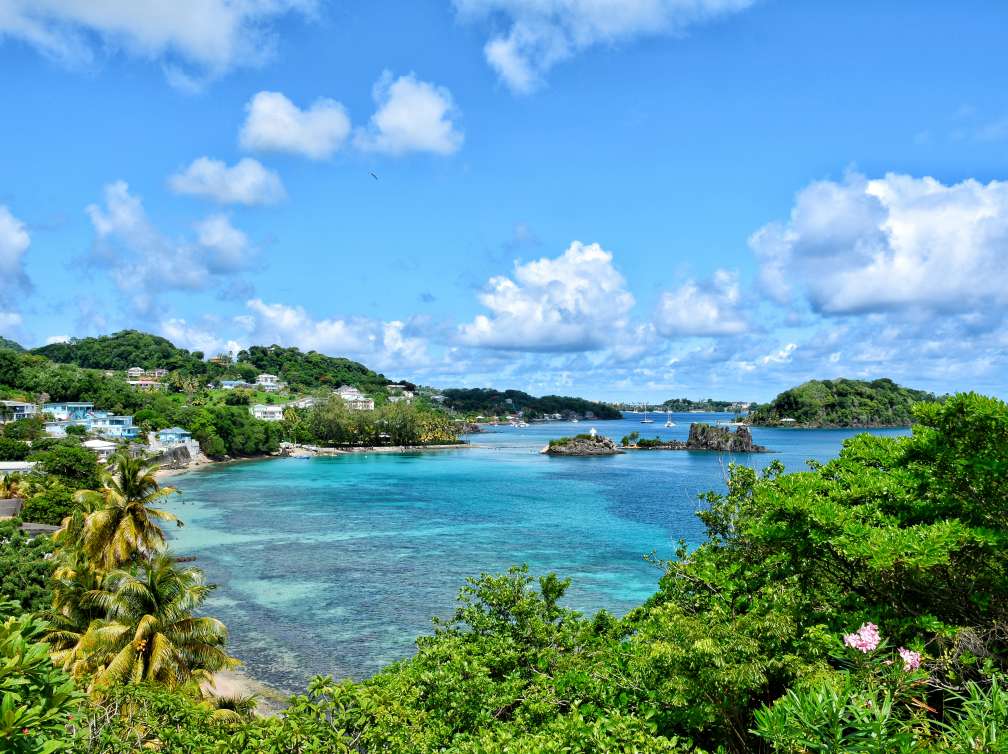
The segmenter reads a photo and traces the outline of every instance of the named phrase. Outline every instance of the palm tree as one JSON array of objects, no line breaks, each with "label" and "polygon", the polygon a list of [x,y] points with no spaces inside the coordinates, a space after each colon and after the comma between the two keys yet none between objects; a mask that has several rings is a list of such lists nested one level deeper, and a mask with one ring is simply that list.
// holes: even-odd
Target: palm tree
[{"label": "palm tree", "polygon": [[212,587],[204,583],[202,572],[197,568],[176,569],[170,556],[159,555],[136,572],[117,570],[106,576],[106,588],[92,592],[83,599],[106,613],[106,619],[94,621],[80,644],[97,670],[91,685],[92,689],[119,683],[152,682],[174,687],[193,682],[209,681],[214,672],[241,664],[223,650],[228,630],[219,620],[207,617],[193,617],[192,612],[201,605]]},{"label": "palm tree", "polygon": [[73,517],[67,517],[60,537],[72,540],[76,535],[80,546],[95,568],[107,572],[138,559],[148,561],[166,549],[164,534],[154,519],[182,524],[173,514],[151,506],[177,491],[173,488],[159,486],[155,477],[156,463],[142,458],[133,458],[121,452],[112,458],[113,473],[103,473],[103,488],[96,491],[79,491],[75,496],[78,503],[88,511],[79,532],[75,534]]},{"label": "palm tree", "polygon": [[98,621],[105,617],[104,612],[94,604],[92,596],[101,590],[105,577],[91,569],[76,550],[67,555],[64,551],[52,579],[53,607],[45,615],[50,627],[45,637],[51,648],[52,661],[74,677],[79,678],[93,672],[94,668],[84,643],[88,630]]}]

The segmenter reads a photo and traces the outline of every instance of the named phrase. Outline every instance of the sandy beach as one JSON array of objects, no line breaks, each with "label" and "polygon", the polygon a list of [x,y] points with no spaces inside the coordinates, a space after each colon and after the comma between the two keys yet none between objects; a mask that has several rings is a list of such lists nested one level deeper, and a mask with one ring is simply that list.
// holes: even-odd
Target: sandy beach
[{"label": "sandy beach", "polygon": [[261,682],[251,677],[239,670],[226,670],[215,673],[213,685],[205,684],[203,689],[218,697],[229,697],[255,695],[257,699],[256,713],[266,717],[278,715],[286,706],[288,695]]}]

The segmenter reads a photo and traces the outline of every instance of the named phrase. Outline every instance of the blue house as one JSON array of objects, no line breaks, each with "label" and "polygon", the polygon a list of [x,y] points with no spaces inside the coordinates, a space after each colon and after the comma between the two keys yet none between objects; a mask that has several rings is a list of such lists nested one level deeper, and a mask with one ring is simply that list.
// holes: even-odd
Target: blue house
[{"label": "blue house", "polygon": [[133,416],[117,415],[104,411],[94,411],[91,416],[89,431],[111,438],[133,439],[139,436],[139,428],[133,425]]},{"label": "blue house", "polygon": [[90,402],[58,402],[54,403],[45,403],[42,407],[42,412],[51,415],[56,421],[83,421],[88,420],[90,415],[94,409],[94,404]]},{"label": "blue house", "polygon": [[158,442],[162,445],[167,446],[182,444],[192,441],[192,436],[190,432],[178,426],[160,430],[156,433]]}]

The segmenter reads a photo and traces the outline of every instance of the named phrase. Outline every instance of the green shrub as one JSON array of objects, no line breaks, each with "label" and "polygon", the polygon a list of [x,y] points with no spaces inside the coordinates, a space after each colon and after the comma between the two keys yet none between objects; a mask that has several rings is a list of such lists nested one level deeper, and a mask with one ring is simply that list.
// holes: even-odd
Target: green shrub
[{"label": "green shrub", "polygon": [[5,437],[0,437],[0,461],[24,461],[28,456],[30,451],[30,447],[27,443]]},{"label": "green shrub", "polygon": [[70,514],[75,507],[72,492],[59,482],[55,482],[50,486],[29,497],[24,503],[20,515],[23,520],[57,526],[61,524],[64,518]]}]

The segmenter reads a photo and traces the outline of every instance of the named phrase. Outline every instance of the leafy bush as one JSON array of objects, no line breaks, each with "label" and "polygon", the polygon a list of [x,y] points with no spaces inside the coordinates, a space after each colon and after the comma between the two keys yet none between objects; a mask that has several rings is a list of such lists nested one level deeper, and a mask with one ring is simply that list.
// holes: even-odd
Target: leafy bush
[{"label": "leafy bush", "polygon": [[57,479],[70,489],[97,489],[99,485],[99,468],[95,454],[87,449],[76,445],[60,443],[42,451],[32,453],[30,459],[38,462],[41,470]]},{"label": "leafy bush", "polygon": [[34,494],[25,501],[20,514],[23,520],[33,522],[57,526],[74,510],[75,506],[72,493],[62,484],[58,482]]},{"label": "leafy bush", "polygon": [[26,459],[30,451],[30,447],[27,443],[5,437],[0,437],[0,461],[22,461]]},{"label": "leafy bush", "polygon": [[0,603],[0,700],[0,749],[11,754],[46,754],[69,747],[67,728],[79,704],[81,696],[68,676],[54,666],[49,657],[49,647],[40,641],[47,624],[28,614],[21,613],[17,603]]},{"label": "leafy bush", "polygon": [[31,441],[39,439],[45,435],[44,422],[40,417],[31,417],[33,418],[22,419],[5,424],[3,428],[3,436],[14,440]]},{"label": "leafy bush", "polygon": [[52,543],[49,537],[40,536],[32,539],[20,530],[20,520],[0,521],[0,598],[6,601],[15,601],[25,612],[39,612],[49,607],[51,600],[51,589],[49,581],[52,571]]}]

